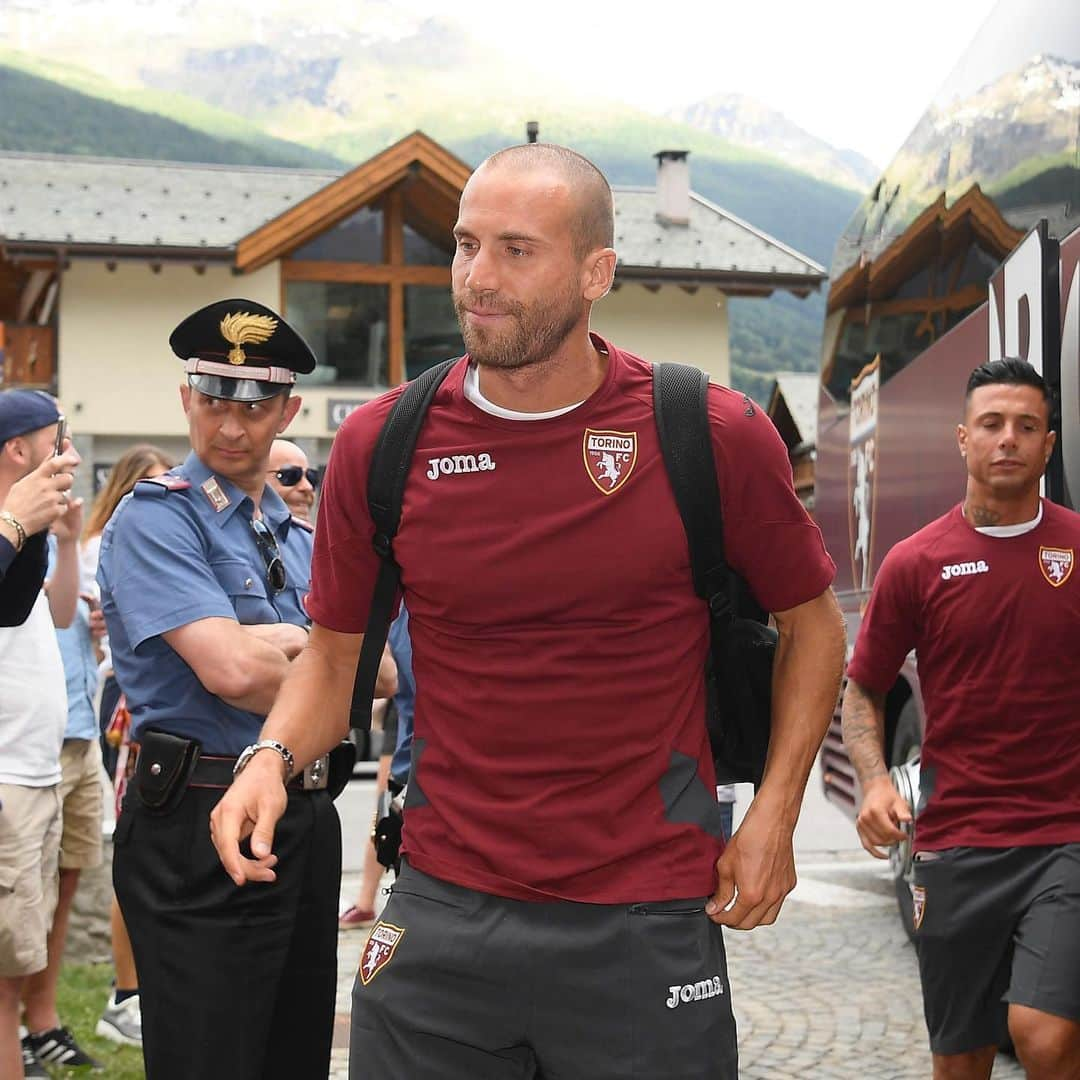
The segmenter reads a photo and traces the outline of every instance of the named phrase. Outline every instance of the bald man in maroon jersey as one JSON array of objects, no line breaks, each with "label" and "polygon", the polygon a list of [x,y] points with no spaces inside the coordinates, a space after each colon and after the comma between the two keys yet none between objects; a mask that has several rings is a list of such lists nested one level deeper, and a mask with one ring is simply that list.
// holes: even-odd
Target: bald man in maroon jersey
[{"label": "bald man in maroon jersey", "polygon": [[986,1080],[1006,1023],[1029,1080],[1076,1080],[1080,1075],[1080,690],[1075,647],[1080,638],[1080,574],[1073,573],[1080,544],[1080,515],[1040,497],[1040,481],[1055,445],[1047,386],[1039,373],[1023,360],[1005,359],[983,363],[969,379],[958,445],[969,475],[963,503],[891,549],[879,570],[852,657],[843,709],[844,740],[864,790],[857,824],[863,845],[872,855],[903,839],[912,815],[887,775],[883,746],[885,699],[907,654],[915,649],[926,717],[915,832],[915,922],[925,1009],[936,1080]]}]

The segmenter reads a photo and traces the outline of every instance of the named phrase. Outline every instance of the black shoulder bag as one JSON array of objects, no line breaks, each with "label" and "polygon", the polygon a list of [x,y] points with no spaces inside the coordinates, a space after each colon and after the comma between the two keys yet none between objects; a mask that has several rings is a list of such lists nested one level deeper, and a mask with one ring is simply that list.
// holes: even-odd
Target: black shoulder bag
[{"label": "black shoulder bag", "polygon": [[707,711],[706,722],[719,783],[749,782],[759,786],[764,770],[771,727],[772,674],[778,633],[767,624],[767,613],[756,603],[746,583],[728,565],[724,552],[722,511],[707,410],[708,377],[696,367],[663,362],[654,368],[654,410],[663,457],[688,540],[695,592],[707,603],[710,614],[710,656],[706,669]]}]

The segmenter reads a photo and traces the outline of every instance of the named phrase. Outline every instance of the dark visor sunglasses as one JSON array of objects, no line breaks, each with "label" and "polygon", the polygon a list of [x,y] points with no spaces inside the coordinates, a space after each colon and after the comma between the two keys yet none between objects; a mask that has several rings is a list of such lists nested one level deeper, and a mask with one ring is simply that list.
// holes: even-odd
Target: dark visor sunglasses
[{"label": "dark visor sunglasses", "polygon": [[298,484],[304,475],[313,488],[317,488],[320,480],[320,471],[316,468],[310,468],[304,469],[299,466],[289,466],[276,470],[267,470],[284,486],[290,487]]},{"label": "dark visor sunglasses", "polygon": [[275,535],[262,519],[252,519],[250,523],[256,542],[265,565],[268,583],[275,594],[281,592],[287,586],[287,575]]}]

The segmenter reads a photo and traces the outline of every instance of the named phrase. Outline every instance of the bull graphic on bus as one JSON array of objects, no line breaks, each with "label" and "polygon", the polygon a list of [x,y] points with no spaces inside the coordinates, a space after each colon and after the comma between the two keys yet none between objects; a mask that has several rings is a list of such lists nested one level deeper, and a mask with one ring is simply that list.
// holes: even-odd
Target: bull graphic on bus
[{"label": "bull graphic on bus", "polygon": [[848,465],[849,511],[849,536],[854,589],[869,590],[871,582],[874,512],[876,503],[878,402],[880,382],[880,356],[862,370],[852,384],[849,424],[849,461]]}]

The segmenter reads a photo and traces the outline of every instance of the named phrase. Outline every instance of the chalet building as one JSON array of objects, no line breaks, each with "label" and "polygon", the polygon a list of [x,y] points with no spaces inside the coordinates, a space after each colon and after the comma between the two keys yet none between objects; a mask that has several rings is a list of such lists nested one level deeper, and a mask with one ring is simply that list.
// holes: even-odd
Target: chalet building
[{"label": "chalet building", "polygon": [[[80,451],[99,476],[135,440],[152,440],[179,456],[186,450],[186,427],[176,391],[183,375],[166,342],[171,329],[189,312],[214,300],[241,295],[280,310],[310,343],[320,363],[297,384],[304,405],[289,431],[315,462],[324,462],[335,430],[355,406],[463,349],[449,290],[457,202],[472,167],[418,131],[344,174],[298,169],[238,167],[0,152],[0,336],[4,386],[35,386],[57,393],[69,417]],[[824,268],[692,191],[686,151],[659,152],[656,187],[615,189],[618,265],[614,291],[593,309],[595,330],[649,359],[677,359],[698,365],[721,383],[730,379],[727,296],[765,296],[780,288],[805,297],[825,279]]]}]

